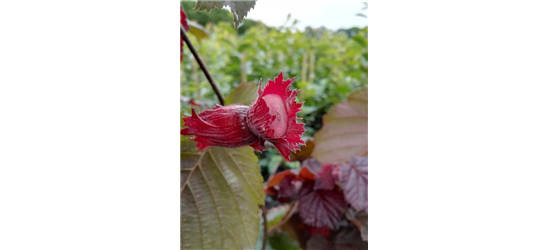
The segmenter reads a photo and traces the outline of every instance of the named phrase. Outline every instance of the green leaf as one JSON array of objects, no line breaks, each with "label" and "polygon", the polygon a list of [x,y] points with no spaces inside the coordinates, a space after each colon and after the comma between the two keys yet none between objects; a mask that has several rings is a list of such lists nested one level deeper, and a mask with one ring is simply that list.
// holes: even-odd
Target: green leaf
[{"label": "green leaf", "polygon": [[225,100],[226,105],[233,104],[251,105],[254,102],[258,95],[258,85],[254,84],[256,83],[242,83],[232,90],[229,94]]},{"label": "green leaf", "polygon": [[270,228],[274,226],[277,226],[282,220],[290,208],[290,205],[286,204],[282,205],[275,207],[268,210],[268,214],[266,215],[268,228]]},{"label": "green leaf", "polygon": [[[265,250],[301,250],[297,241],[291,237],[288,233],[284,232],[278,232],[271,235],[267,236],[267,241],[265,246]],[[263,228],[263,223],[260,226],[260,232],[255,246],[255,250],[262,250],[263,238],[264,236],[262,232]]]},{"label": "green leaf", "polygon": [[225,6],[228,6],[233,14],[234,20],[235,29],[239,27],[237,26],[242,22],[244,17],[246,16],[250,9],[252,9],[255,5],[256,0],[248,1],[240,1],[232,0],[216,1],[202,0],[198,0],[194,9],[199,11],[204,10],[208,12],[215,8],[221,9]]},{"label": "green leaf", "polygon": [[341,162],[346,162],[353,156],[367,155],[368,145],[368,93],[367,88],[356,91],[350,94],[346,100],[338,104],[323,117],[323,126],[314,137],[315,145],[312,156],[318,159],[322,164]]},{"label": "green leaf", "polygon": [[248,249],[254,247],[259,232],[259,205],[264,205],[264,197],[262,180],[257,163],[257,158],[254,154],[251,147],[242,147],[233,149],[218,147],[210,147],[200,152],[196,151],[196,143],[184,137],[181,137],[181,185],[182,189],[181,196],[181,249]]},{"label": "green leaf", "polygon": [[301,162],[296,161],[292,162],[288,162],[284,161],[284,164],[290,169],[300,169],[301,164],[299,163]]},{"label": "green leaf", "polygon": [[209,37],[209,34],[204,27],[197,23],[189,20],[190,21],[187,21],[189,28],[190,28],[189,33],[193,34],[197,39],[199,42],[203,39]]},{"label": "green leaf", "polygon": [[281,250],[299,250],[301,249],[297,241],[291,238],[288,234],[284,232],[280,232],[268,237],[268,242],[270,246],[274,249]]},{"label": "green leaf", "polygon": [[[299,243],[294,239],[286,232],[277,232],[273,234],[268,236],[267,237],[267,241],[265,246],[265,250],[300,250]],[[259,232],[257,240],[255,246],[255,250],[261,250],[264,238],[263,231],[263,225],[262,220],[259,226]],[[269,221],[269,217],[267,220]]]}]

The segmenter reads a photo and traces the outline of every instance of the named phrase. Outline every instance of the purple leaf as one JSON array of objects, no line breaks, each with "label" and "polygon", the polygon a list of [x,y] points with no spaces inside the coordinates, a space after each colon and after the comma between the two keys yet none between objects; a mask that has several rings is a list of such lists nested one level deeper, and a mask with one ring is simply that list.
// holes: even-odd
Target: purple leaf
[{"label": "purple leaf", "polygon": [[303,161],[302,166],[303,167],[307,168],[310,172],[316,175],[321,169],[321,165],[319,161],[315,158],[310,158]]},{"label": "purple leaf", "polygon": [[335,184],[335,180],[332,174],[332,173],[334,166],[330,164],[322,166],[322,167],[316,176],[314,189],[316,190],[321,189],[327,190],[331,190],[333,189]]},{"label": "purple leaf", "polygon": [[339,167],[340,175],[340,180],[341,186],[344,191],[345,196],[346,200],[350,203],[352,207],[359,211],[364,210],[367,214],[368,204],[368,157],[352,157],[349,164],[344,164]]},{"label": "purple leaf", "polygon": [[299,198],[299,214],[301,219],[304,223],[317,228],[323,228],[336,229],[339,221],[343,215],[347,207],[347,204],[342,193],[336,189],[332,190],[314,190],[314,182],[310,181],[305,181],[298,194]]},{"label": "purple leaf", "polygon": [[347,162],[350,157],[367,155],[368,149],[368,89],[364,88],[351,93],[346,100],[334,106],[327,114],[323,116],[323,124],[321,129],[314,135],[315,147],[311,156],[318,159],[322,164]]},{"label": "purple leaf", "polygon": [[297,193],[298,188],[299,190],[299,184],[297,183],[301,181],[296,181],[296,176],[294,175],[288,175],[283,178],[280,182],[278,186],[279,188],[278,197],[285,198],[294,198]]}]

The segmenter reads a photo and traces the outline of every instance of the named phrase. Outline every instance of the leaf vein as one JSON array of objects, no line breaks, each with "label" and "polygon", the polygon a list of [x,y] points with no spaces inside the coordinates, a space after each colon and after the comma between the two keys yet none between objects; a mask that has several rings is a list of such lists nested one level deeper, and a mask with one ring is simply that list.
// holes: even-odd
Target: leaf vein
[{"label": "leaf vein", "polygon": [[202,221],[200,213],[200,210],[198,206],[198,202],[195,196],[193,191],[192,190],[191,186],[189,186],[189,191],[191,192],[191,196],[193,197],[194,202],[197,212],[199,224],[200,230],[200,236],[202,249],[204,248],[203,237],[203,232]]},{"label": "leaf vein", "polygon": [[[241,205],[236,197],[236,194],[226,177],[222,170],[220,165],[219,165],[215,159],[211,150],[208,150],[208,152],[210,155],[210,156],[215,164],[214,164],[219,170],[225,181],[229,187],[229,188],[233,194],[233,196],[232,196],[236,202],[238,206],[239,207],[238,212],[240,219],[241,224],[242,222],[243,229],[246,229],[246,226],[245,226],[243,217],[240,209],[241,207]],[[245,233],[246,239],[247,239],[247,243],[250,244],[251,241],[250,240],[247,233]]]}]

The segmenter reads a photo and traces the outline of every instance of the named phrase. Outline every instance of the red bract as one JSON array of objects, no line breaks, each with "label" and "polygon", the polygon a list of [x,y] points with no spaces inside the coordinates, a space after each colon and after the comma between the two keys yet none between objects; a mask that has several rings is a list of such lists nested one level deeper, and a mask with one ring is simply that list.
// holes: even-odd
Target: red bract
[{"label": "red bract", "polygon": [[303,143],[301,136],[305,130],[303,123],[297,123],[296,113],[300,111],[301,103],[296,103],[297,90],[288,90],[293,78],[285,81],[281,72],[274,82],[270,80],[263,91],[260,82],[258,90],[259,95],[251,107],[239,105],[219,106],[209,110],[202,111],[198,116],[193,109],[193,116],[183,119],[187,128],[181,130],[181,135],[194,135],[193,141],[199,142],[197,146],[200,150],[209,146],[237,147],[249,145],[260,152],[266,148],[265,142],[271,142],[288,162],[290,159],[290,151],[294,152],[300,149],[298,145]]},{"label": "red bract", "polygon": [[257,136],[250,131],[246,123],[246,115],[249,108],[248,106],[239,105],[217,106],[212,109],[201,111],[200,116],[192,109],[192,117],[183,118],[186,128],[180,130],[182,135],[194,135],[193,140],[197,142],[197,148],[201,150],[209,146],[237,147],[251,145],[258,140]]},{"label": "red bract", "polygon": [[[184,28],[187,32],[189,30],[189,26],[188,26],[186,18],[186,14],[183,10],[181,6],[180,5],[181,11],[181,15],[180,20],[181,26],[182,24]],[[182,51],[183,49],[183,39],[181,35],[180,36],[180,61],[182,61],[183,55]]]},{"label": "red bract", "polygon": [[[305,131],[304,124],[298,123],[296,114],[300,111],[302,104],[295,101],[297,96],[298,90],[288,90],[294,78],[283,81],[282,71],[274,81],[270,80],[263,91],[261,88],[261,81],[258,90],[258,97],[248,111],[248,124],[252,132],[262,139],[271,142],[279,151],[286,160],[290,162],[290,151],[294,152],[300,149],[298,145],[305,143],[301,140],[301,136]],[[260,149],[264,148],[264,141],[260,140],[259,147]]]}]

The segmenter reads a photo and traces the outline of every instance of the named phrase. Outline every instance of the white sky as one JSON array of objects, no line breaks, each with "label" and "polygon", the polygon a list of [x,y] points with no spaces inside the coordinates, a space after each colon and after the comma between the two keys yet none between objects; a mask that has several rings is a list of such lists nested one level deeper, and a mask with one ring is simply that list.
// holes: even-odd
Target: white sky
[{"label": "white sky", "polygon": [[360,27],[365,27],[367,24],[367,18],[356,16],[357,13],[362,13],[367,15],[367,10],[361,10],[364,6],[363,2],[367,2],[366,0],[362,1],[302,1],[293,0],[291,1],[286,0],[258,0],[254,8],[248,13],[247,18],[259,20],[270,26],[278,26],[283,25],[287,18],[288,13],[291,13],[292,19],[296,19],[300,22],[296,26],[300,29],[304,29],[307,25],[316,28],[322,26],[334,30],[341,28]]}]

